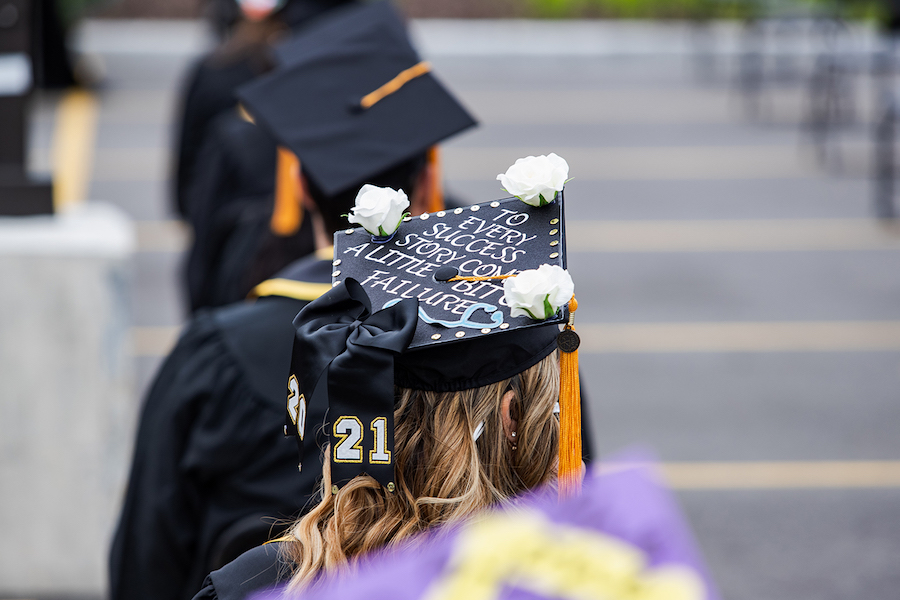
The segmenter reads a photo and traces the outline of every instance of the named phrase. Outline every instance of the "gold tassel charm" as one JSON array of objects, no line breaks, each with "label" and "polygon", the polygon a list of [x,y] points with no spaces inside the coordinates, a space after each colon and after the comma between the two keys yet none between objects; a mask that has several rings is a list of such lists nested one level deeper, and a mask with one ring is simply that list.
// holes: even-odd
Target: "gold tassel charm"
[{"label": "gold tassel charm", "polygon": [[578,363],[578,348],[581,340],[574,329],[574,314],[577,309],[577,300],[573,297],[569,303],[569,320],[557,338],[560,354],[560,442],[558,476],[560,500],[580,493],[582,478],[582,451],[579,368]]}]

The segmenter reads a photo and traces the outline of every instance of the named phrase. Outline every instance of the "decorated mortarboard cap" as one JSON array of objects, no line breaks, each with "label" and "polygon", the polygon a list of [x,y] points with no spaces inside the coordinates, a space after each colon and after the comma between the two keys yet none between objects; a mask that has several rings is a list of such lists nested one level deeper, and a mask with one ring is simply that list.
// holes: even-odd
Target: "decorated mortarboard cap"
[{"label": "decorated mortarboard cap", "polygon": [[382,9],[382,17],[352,21],[349,27],[334,27],[331,21],[322,25],[328,29],[324,36],[312,28],[296,39],[299,46],[304,34],[314,40],[287,65],[237,90],[238,96],[245,108],[285,146],[298,156],[305,172],[326,194],[331,195],[359,186],[369,178],[423,153],[436,143],[474,125],[474,119],[431,73],[429,63],[422,62],[410,43],[399,17],[395,12]]},{"label": "decorated mortarboard cap", "polygon": [[[566,271],[564,199],[561,192],[533,205],[514,197],[413,217],[402,214],[408,203],[403,193],[365,185],[349,220],[365,226],[336,232],[331,290],[305,307],[293,322],[297,330],[292,361],[292,380],[304,402],[328,403],[332,482],[336,489],[360,473],[371,475],[392,491],[394,386],[433,391],[453,391],[476,388],[508,379],[538,363],[559,347],[575,366],[561,359],[563,416],[578,410],[577,337],[571,326],[574,286]],[[560,476],[580,468],[580,436],[568,448],[565,434],[560,443],[572,460],[560,460]],[[305,434],[289,402],[287,428]],[[580,417],[562,431],[580,430]]]},{"label": "decorated mortarboard cap", "polygon": [[418,299],[418,320],[412,340],[404,353],[395,362],[395,382],[400,386],[424,390],[447,391],[474,388],[506,379],[534,365],[557,348],[559,325],[567,319],[567,307],[561,307],[546,319],[536,319],[524,314],[514,316],[504,297],[504,278],[545,264],[566,268],[563,199],[542,207],[529,206],[516,197],[405,218],[389,240],[379,240],[364,228],[346,229],[335,234],[334,286],[350,278],[359,282],[376,311],[406,299]]}]

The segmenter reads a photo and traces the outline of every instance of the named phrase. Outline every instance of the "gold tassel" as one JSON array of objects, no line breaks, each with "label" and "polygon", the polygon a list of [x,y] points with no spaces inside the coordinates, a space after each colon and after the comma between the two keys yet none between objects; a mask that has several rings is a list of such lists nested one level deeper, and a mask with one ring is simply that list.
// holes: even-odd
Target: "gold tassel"
[{"label": "gold tassel", "polygon": [[379,88],[363,97],[360,102],[360,107],[367,110],[386,97],[398,91],[409,82],[431,71],[431,66],[429,62],[421,61],[415,65],[402,71],[396,76]]},{"label": "gold tassel", "polygon": [[581,491],[582,473],[582,456],[580,390],[578,355],[578,337],[574,330],[574,313],[577,309],[577,300],[573,297],[569,303],[569,320],[560,334],[560,440],[558,476],[560,499],[577,495]]},{"label": "gold tassel", "polygon": [[433,185],[429,193],[427,212],[432,213],[444,210],[445,206],[443,192],[440,163],[440,154],[438,146],[432,146],[427,153],[427,165],[431,168],[433,176]]},{"label": "gold tassel", "polygon": [[302,191],[300,187],[300,162],[296,155],[286,148],[278,146],[275,197],[274,206],[269,229],[278,236],[286,237],[295,234],[299,229],[303,221],[302,198]]}]

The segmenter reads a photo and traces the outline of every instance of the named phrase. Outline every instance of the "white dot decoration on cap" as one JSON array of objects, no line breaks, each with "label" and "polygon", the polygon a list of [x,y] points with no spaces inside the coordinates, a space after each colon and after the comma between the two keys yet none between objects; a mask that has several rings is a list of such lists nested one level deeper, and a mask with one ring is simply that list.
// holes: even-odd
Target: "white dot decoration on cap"
[{"label": "white dot decoration on cap", "polygon": [[453,211],[454,213],[455,214],[460,214],[463,212],[463,208],[457,208]]},{"label": "white dot decoration on cap", "polygon": [[340,275],[341,271],[340,270],[336,270],[332,273],[332,277],[337,277]]},{"label": "white dot decoration on cap", "polygon": [[474,205],[470,207],[471,212],[472,211],[475,212],[481,209],[479,205]]},{"label": "white dot decoration on cap", "polygon": [[458,338],[461,338],[465,336],[465,332],[463,331],[459,331],[454,335]]},{"label": "white dot decoration on cap", "polygon": [[446,214],[446,212],[444,211],[440,211],[436,213],[437,217],[444,217]]},{"label": "white dot decoration on cap", "polygon": [[341,259],[335,259],[333,262],[333,266],[337,266],[341,264]]},{"label": "white dot decoration on cap", "polygon": [[431,337],[432,340],[438,340],[441,338],[441,334],[436,334],[438,333],[434,334]]},{"label": "white dot decoration on cap", "polygon": [[422,213],[419,218],[424,221],[425,220],[426,220],[430,217],[429,213]]},{"label": "white dot decoration on cap", "polygon": [[346,229],[345,232],[345,234],[350,235],[353,233],[353,229]]},{"label": "white dot decoration on cap", "polygon": [[491,202],[490,206],[494,208],[496,208],[500,206],[500,203],[496,201],[492,202]]}]

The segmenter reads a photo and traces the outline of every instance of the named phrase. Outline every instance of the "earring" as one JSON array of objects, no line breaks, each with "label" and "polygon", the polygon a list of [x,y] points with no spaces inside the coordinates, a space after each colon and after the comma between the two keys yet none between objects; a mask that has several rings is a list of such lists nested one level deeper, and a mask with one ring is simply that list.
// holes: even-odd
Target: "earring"
[{"label": "earring", "polygon": [[516,432],[514,431],[510,433],[512,438],[513,438],[512,443],[512,450],[515,451],[517,450],[517,446],[515,438],[516,436]]}]

